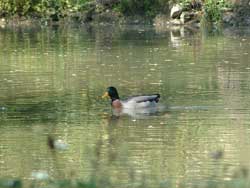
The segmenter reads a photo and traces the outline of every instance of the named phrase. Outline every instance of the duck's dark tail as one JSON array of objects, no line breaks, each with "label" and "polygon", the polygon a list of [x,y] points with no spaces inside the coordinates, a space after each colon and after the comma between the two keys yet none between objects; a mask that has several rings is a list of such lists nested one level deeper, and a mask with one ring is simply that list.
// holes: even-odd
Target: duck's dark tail
[{"label": "duck's dark tail", "polygon": [[160,94],[154,94],[150,95],[146,95],[133,97],[134,100],[138,103],[150,101],[148,102],[154,102],[158,103],[159,102]]},{"label": "duck's dark tail", "polygon": [[158,103],[160,98],[160,94],[155,94],[156,96],[154,100],[157,104]]}]

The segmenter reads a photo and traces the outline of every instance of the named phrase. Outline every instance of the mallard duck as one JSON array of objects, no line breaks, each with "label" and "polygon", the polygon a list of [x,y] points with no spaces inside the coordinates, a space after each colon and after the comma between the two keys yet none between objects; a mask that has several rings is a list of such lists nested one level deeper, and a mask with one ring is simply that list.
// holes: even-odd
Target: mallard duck
[{"label": "mallard duck", "polygon": [[118,92],[116,88],[112,86],[111,86],[109,87],[108,87],[102,98],[108,98],[108,96],[111,100],[111,103],[112,107],[117,108],[129,108],[127,109],[136,108],[143,108],[154,107],[159,102],[160,94],[143,95],[137,96],[132,96],[125,100],[120,100],[120,98]]}]

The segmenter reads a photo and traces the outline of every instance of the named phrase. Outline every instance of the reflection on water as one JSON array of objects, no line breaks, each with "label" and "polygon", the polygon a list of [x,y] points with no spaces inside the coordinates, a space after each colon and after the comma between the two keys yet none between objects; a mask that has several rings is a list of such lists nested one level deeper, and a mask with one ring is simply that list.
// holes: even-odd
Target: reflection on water
[{"label": "reflection on water", "polygon": [[[98,27],[48,28],[6,28],[0,30],[0,111],[1,122],[0,129],[0,177],[22,178],[27,184],[36,175],[42,172],[55,179],[81,179],[87,181],[93,179],[107,186],[112,186],[165,185],[170,181],[176,186],[183,182],[192,184],[197,181],[219,181],[232,179],[242,167],[249,169],[248,159],[250,154],[249,103],[250,78],[249,53],[250,36],[247,31],[243,36],[235,34],[207,34],[184,28],[180,30],[163,30],[159,31],[147,26],[125,26],[119,27],[102,26]],[[160,93],[162,109],[133,112],[112,112],[109,102],[101,99],[102,92],[110,85],[116,86],[124,98],[131,95],[147,93]],[[67,150],[54,152],[46,145],[49,136],[68,144]]]}]

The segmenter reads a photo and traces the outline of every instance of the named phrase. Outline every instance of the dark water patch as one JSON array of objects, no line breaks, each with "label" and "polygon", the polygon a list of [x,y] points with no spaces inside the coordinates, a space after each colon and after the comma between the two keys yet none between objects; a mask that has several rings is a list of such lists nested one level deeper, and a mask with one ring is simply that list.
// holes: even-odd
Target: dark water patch
[{"label": "dark water patch", "polygon": [[64,95],[66,96],[57,97],[53,96],[48,98],[34,97],[21,98],[17,98],[14,100],[8,100],[4,102],[0,105],[2,108],[1,112],[1,117],[2,121],[16,120],[16,121],[20,120],[21,121],[42,121],[40,122],[49,121],[57,121],[59,117],[63,117],[67,113],[69,113],[70,109],[70,105],[71,101],[66,99],[72,97],[68,95]]}]

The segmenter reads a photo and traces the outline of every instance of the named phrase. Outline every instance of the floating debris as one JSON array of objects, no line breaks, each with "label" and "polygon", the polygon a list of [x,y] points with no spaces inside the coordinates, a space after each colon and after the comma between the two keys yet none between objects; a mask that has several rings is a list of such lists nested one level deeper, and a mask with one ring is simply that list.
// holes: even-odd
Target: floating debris
[{"label": "floating debris", "polygon": [[65,141],[58,139],[60,140],[55,140],[54,145],[56,149],[60,150],[64,150],[68,149],[68,144],[64,142]]},{"label": "floating debris", "polygon": [[0,108],[1,111],[5,111],[6,109],[7,108],[3,106],[1,107]]},{"label": "floating debris", "polygon": [[0,180],[0,187],[3,188],[21,188],[22,186],[22,184],[20,180]]},{"label": "floating debris", "polygon": [[154,63],[148,65],[154,66],[158,66],[159,65],[155,63],[153,64]]},{"label": "floating debris", "polygon": [[166,62],[170,62],[174,60],[168,59],[163,60]]},{"label": "floating debris", "polygon": [[49,135],[47,143],[50,149],[57,150],[64,150],[68,149],[68,144],[67,144],[62,140],[60,139],[56,140],[50,136]]},{"label": "floating debris", "polygon": [[49,174],[45,171],[35,171],[31,173],[31,175],[32,179],[39,180],[45,180],[49,179]]},{"label": "floating debris", "polygon": [[224,152],[222,150],[218,150],[210,153],[211,158],[215,159],[216,160],[221,159],[223,156]]}]

